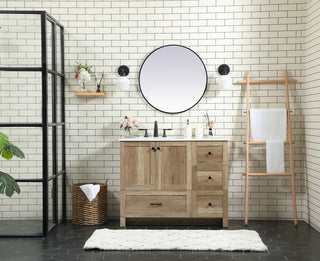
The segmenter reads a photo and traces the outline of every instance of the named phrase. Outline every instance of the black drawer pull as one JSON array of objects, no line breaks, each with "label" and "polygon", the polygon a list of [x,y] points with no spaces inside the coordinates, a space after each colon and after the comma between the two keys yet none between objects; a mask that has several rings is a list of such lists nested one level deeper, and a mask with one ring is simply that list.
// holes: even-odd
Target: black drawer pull
[{"label": "black drawer pull", "polygon": [[160,150],[160,147],[157,147],[157,150]]},{"label": "black drawer pull", "polygon": [[208,152],[208,155],[212,155],[212,152]]},{"label": "black drawer pull", "polygon": [[162,203],[150,203],[150,206],[158,206],[158,207],[162,206]]},{"label": "black drawer pull", "polygon": [[155,147],[152,147],[152,149],[155,153],[156,151]]},{"label": "black drawer pull", "polygon": [[208,203],[208,207],[209,205],[211,208],[212,204],[213,203]]},{"label": "black drawer pull", "polygon": [[207,178],[210,180],[213,178],[210,176]]}]

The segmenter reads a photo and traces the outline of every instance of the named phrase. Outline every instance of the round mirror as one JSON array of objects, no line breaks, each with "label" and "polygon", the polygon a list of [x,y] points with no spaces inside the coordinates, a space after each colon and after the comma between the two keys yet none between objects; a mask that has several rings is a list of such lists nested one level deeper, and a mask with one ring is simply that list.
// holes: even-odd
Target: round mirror
[{"label": "round mirror", "polygon": [[203,96],[205,92],[207,84],[207,74],[205,66],[200,57],[193,51],[187,47],[176,45],[168,45],[158,48],[149,54],[141,66],[139,78],[140,89],[144,98],[151,106],[160,111],[167,113],[180,113],[190,109],[198,103]]}]

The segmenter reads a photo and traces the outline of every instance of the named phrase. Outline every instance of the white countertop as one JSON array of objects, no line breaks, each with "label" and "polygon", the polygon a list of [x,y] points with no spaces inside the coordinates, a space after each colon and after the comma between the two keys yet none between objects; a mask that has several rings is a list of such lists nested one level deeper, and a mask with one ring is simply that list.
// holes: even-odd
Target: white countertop
[{"label": "white countertop", "polygon": [[120,138],[119,141],[159,141],[157,142],[164,141],[228,141],[228,139],[214,136],[210,138],[204,137],[206,138],[193,138],[189,139],[181,137],[148,137],[124,138]]}]

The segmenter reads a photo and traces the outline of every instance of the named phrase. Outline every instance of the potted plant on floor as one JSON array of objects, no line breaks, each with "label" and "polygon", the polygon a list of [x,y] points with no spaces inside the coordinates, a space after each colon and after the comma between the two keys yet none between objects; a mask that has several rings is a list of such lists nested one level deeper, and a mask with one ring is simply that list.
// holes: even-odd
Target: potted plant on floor
[{"label": "potted plant on floor", "polygon": [[[4,158],[8,160],[9,160],[14,156],[15,156],[22,159],[25,157],[23,152],[16,146],[11,143],[6,135],[0,132],[0,155]],[[19,186],[13,177],[8,174],[4,172],[0,171],[0,194],[4,194],[10,198],[13,194],[15,192],[19,194],[20,192],[20,188]]]}]

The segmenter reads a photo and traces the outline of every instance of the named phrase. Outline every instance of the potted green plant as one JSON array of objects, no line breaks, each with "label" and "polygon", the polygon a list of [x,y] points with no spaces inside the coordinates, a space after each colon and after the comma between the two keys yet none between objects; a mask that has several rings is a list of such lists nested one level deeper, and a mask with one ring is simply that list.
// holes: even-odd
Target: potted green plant
[{"label": "potted green plant", "polygon": [[[15,156],[22,159],[25,157],[24,153],[16,146],[11,143],[6,135],[0,132],[0,155],[4,158],[8,160],[9,160],[14,156]],[[13,194],[15,192],[19,194],[20,192],[20,188],[19,186],[13,177],[8,174],[4,172],[0,171],[0,194],[4,194],[10,198]]]}]

